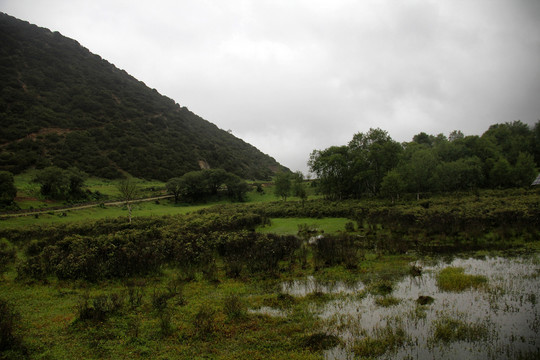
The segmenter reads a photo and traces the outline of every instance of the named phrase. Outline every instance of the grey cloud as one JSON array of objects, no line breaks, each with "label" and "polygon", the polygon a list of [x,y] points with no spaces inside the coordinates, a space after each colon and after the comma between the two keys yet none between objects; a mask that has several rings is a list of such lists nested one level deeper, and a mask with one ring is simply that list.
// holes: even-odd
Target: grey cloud
[{"label": "grey cloud", "polygon": [[381,127],[397,140],[407,141],[420,131],[437,134],[459,129],[466,134],[481,134],[492,123],[518,120],[533,124],[540,118],[540,68],[540,2],[536,0],[456,0],[450,1],[422,0],[374,0],[358,1],[286,0],[176,1],[60,1],[2,0],[4,12],[73,37],[86,47],[224,129],[232,129],[233,133],[268,153],[287,166],[305,171],[309,154],[312,150],[347,143],[354,133],[368,131],[370,127]]}]

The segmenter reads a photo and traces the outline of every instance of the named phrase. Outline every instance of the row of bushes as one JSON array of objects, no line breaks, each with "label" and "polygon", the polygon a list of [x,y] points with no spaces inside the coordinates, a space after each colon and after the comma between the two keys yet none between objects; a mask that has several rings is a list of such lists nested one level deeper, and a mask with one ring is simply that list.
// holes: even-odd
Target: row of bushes
[{"label": "row of bushes", "polygon": [[272,274],[277,272],[279,261],[286,259],[290,259],[295,250],[300,246],[300,240],[294,236],[281,236],[270,234],[261,234],[249,231],[233,232],[210,232],[206,234],[191,232],[172,232],[167,228],[154,228],[145,230],[133,229],[106,235],[91,236],[71,235],[55,243],[39,243],[35,241],[30,242],[25,251],[26,258],[18,265],[18,274],[20,278],[43,279],[52,274],[60,279],[81,279],[92,281],[110,278],[122,278],[140,275],[146,275],[157,272],[165,265],[178,268],[187,280],[193,279],[196,273],[201,271],[210,280],[218,278],[216,263],[219,258],[223,260],[229,276],[238,277],[245,270],[254,273]]},{"label": "row of bushes", "polygon": [[17,266],[19,278],[43,279],[51,275],[64,279],[81,279],[92,281],[113,278],[123,278],[159,272],[163,265],[179,269],[184,280],[193,280],[198,272],[202,274],[206,280],[218,280],[218,263],[222,265],[226,276],[233,278],[252,274],[275,275],[279,273],[281,263],[291,266],[296,263],[305,268],[311,253],[314,270],[340,265],[354,270],[360,263],[366,251],[394,254],[407,252],[411,250],[426,252],[443,252],[488,249],[505,249],[538,239],[538,231],[526,233],[522,230],[511,229],[505,232],[499,229],[472,237],[460,233],[450,236],[444,234],[411,233],[401,233],[382,227],[360,227],[357,232],[318,236],[307,242],[296,236],[284,236],[246,231],[198,233],[189,232],[171,233],[163,229],[131,230],[96,237],[75,235],[69,236],[54,244],[41,245],[33,241],[26,248],[26,258]]},{"label": "row of bushes", "polygon": [[[257,204],[246,207],[223,205],[199,211],[193,214],[154,218],[139,218],[130,224],[120,219],[47,227],[0,231],[0,236],[10,240],[1,242],[0,253],[6,264],[14,262],[14,244],[25,248],[25,258],[18,266],[19,276],[40,279],[53,275],[63,279],[83,279],[95,281],[105,278],[119,278],[150,274],[158,271],[165,265],[179,268],[186,278],[193,278],[198,271],[209,279],[217,278],[217,264],[220,260],[228,276],[238,278],[243,272],[272,274],[279,270],[279,261],[286,260],[291,264],[297,261],[306,266],[307,254],[311,251],[315,268],[342,264],[349,268],[356,267],[364,250],[392,253],[402,253],[412,250],[431,252],[484,249],[503,249],[528,241],[536,240],[540,235],[540,207],[531,196],[517,197],[491,197],[475,201],[447,200],[436,200],[408,206],[404,205],[387,206],[383,203],[311,201],[304,208],[298,204],[283,202],[272,203],[266,208]],[[357,232],[351,232],[355,227],[351,221],[348,225],[348,233],[332,236],[327,235],[308,246],[297,237],[254,233],[254,228],[267,222],[269,216],[303,216],[306,209],[316,209],[328,216],[346,216],[357,222]]]}]

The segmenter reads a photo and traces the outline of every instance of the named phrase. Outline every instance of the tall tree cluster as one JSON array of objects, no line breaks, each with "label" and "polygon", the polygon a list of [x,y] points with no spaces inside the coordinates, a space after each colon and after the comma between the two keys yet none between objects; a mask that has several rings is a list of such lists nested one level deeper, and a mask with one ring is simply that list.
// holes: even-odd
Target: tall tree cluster
[{"label": "tall tree cluster", "polygon": [[218,190],[223,188],[229,198],[234,201],[243,201],[248,190],[249,186],[246,182],[236,175],[228,172],[222,169],[210,169],[206,170],[196,171],[189,172],[180,177],[173,178],[168,181],[166,185],[167,190],[175,197],[175,203],[182,199],[188,202],[197,202],[204,201],[210,197],[218,194]]},{"label": "tall tree cluster", "polygon": [[411,142],[399,143],[393,140],[386,131],[379,129],[371,129],[366,133],[356,133],[347,146],[332,146],[326,149],[313,151],[308,162],[311,171],[317,175],[321,193],[331,199],[356,198],[364,196],[384,196],[394,199],[403,193],[414,193],[419,198],[422,193],[459,191],[483,188],[504,188],[528,186],[535,178],[540,160],[540,120],[532,128],[520,121],[491,125],[482,136],[466,136],[460,131],[454,131],[447,137],[441,134],[434,136],[423,132],[414,136]]}]

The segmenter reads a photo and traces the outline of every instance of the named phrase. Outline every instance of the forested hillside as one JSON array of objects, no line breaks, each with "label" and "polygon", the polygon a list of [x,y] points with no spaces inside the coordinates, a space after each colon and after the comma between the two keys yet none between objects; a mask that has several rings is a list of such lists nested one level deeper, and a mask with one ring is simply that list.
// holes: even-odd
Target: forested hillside
[{"label": "forested hillside", "polygon": [[[74,166],[91,175],[109,178],[119,177],[126,172],[134,176],[150,179],[166,180],[200,168],[199,162],[204,161],[212,168],[222,168],[244,178],[265,179],[282,167],[272,158],[260,152],[254,147],[203,119],[129,75],[83,47],[76,41],[4,14],[0,12],[0,170],[18,173],[32,167],[42,168],[53,165],[65,168]],[[177,82],[183,79],[170,79]]]},{"label": "forested hillside", "polygon": [[313,150],[309,162],[310,170],[319,177],[320,191],[329,198],[338,199],[381,195],[396,199],[403,193],[415,193],[419,198],[422,193],[430,193],[474,190],[484,188],[495,188],[528,187],[536,177],[540,160],[540,120],[532,128],[520,121],[491,125],[481,136],[473,135],[466,136],[459,130],[454,131],[447,137],[442,134],[434,136],[423,132],[414,136],[411,142],[399,143],[392,139],[387,132],[381,129],[371,129],[366,133],[356,133],[348,145],[330,147],[325,150]]}]

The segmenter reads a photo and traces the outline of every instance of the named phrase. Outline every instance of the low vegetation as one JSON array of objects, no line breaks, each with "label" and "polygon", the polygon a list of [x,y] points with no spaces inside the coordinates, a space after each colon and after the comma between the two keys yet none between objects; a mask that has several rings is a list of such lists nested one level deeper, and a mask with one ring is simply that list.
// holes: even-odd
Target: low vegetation
[{"label": "low vegetation", "polygon": [[441,270],[437,277],[437,285],[441,290],[448,291],[452,291],[457,292],[472,288],[479,288],[484,287],[487,283],[487,279],[485,276],[477,275],[471,275],[465,274],[463,268],[455,267],[448,267],[442,270]]},{"label": "low vegetation", "polygon": [[[4,227],[0,229],[1,253],[6,260],[0,287],[0,298],[5,299],[13,316],[22,319],[12,330],[13,339],[10,351],[20,357],[46,356],[50,358],[118,358],[129,352],[137,357],[157,356],[183,358],[213,354],[217,358],[250,358],[254,357],[312,359],[320,358],[324,350],[345,345],[357,356],[372,357],[389,355],[409,343],[409,336],[400,324],[387,325],[364,334],[348,345],[330,328],[326,330],[320,319],[308,310],[322,307],[341,296],[315,287],[307,296],[295,297],[276,289],[281,281],[314,276],[319,278],[366,284],[357,297],[373,296],[375,305],[381,309],[398,308],[407,302],[393,294],[397,278],[422,276],[426,271],[418,262],[423,253],[436,254],[442,251],[492,250],[535,251],[538,233],[536,193],[521,192],[510,194],[488,193],[463,207],[464,200],[457,198],[432,198],[427,207],[420,204],[389,204],[385,202],[330,202],[326,200],[259,202],[240,204],[222,204],[200,208],[191,207],[193,213],[154,217],[135,216],[131,224],[123,218],[80,221],[46,226]],[[490,286],[484,277],[465,274],[462,268],[446,267],[437,274],[438,285],[444,292]],[[457,323],[450,317],[433,325],[431,342],[477,341],[470,334],[483,328],[463,322]],[[424,316],[434,298],[421,296],[413,300],[417,316]],[[172,202],[165,207],[178,209]]]},{"label": "low vegetation", "polygon": [[380,328],[376,328],[373,335],[367,335],[363,338],[355,342],[353,349],[356,356],[363,358],[374,358],[385,354],[394,352],[408,341],[406,333],[403,328],[390,325]]}]

